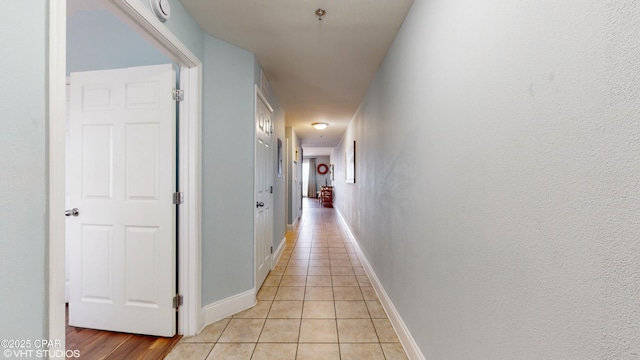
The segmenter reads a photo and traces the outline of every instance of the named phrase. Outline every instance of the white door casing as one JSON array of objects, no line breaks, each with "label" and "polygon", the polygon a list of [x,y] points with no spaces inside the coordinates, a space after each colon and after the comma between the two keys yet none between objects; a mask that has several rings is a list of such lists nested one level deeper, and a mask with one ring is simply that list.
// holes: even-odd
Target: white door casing
[{"label": "white door casing", "polygon": [[78,73],[71,73],[71,109],[69,179],[71,192],[69,205],[79,209],[79,216],[67,218],[69,233],[67,239],[71,259],[69,321],[72,326],[160,336],[173,336],[176,331],[175,311],[172,306],[176,280],[175,207],[172,196],[175,189],[176,170],[175,103],[171,92],[175,84],[175,73],[171,64]]},{"label": "white door casing", "polygon": [[[201,221],[201,144],[202,62],[143,4],[136,0],[102,0],[111,12],[126,23],[135,31],[165,54],[181,67],[180,85],[185,92],[185,98],[180,107],[180,181],[180,190],[185,193],[185,203],[181,205],[179,237],[180,293],[184,295],[184,301],[178,313],[180,334],[187,336],[195,335],[204,325],[204,316],[201,311],[200,289],[201,281],[200,253],[201,243],[200,225]],[[47,98],[49,102],[47,138],[48,142],[49,180],[48,229],[49,233],[47,257],[48,263],[46,311],[48,315],[45,329],[50,339],[58,339],[64,348],[65,340],[65,218],[61,215],[65,209],[65,93],[64,86],[66,74],[66,1],[51,2],[48,17],[48,75]]]},{"label": "white door casing", "polygon": [[255,197],[256,201],[255,208],[255,268],[255,288],[256,292],[260,288],[271,268],[272,225],[273,219],[271,206],[272,173],[272,168],[271,164],[272,152],[271,140],[272,136],[272,124],[271,113],[273,110],[256,85],[255,114]]},{"label": "white door casing", "polygon": [[[69,147],[70,131],[70,87],[69,80],[67,77],[66,92],[66,111],[65,134],[65,169],[68,169],[70,151]],[[70,283],[69,279],[70,273],[69,261],[70,261],[69,247],[65,245],[65,302],[68,303],[70,298]],[[68,172],[65,171],[65,207],[69,209],[71,204],[70,199],[71,192],[69,179],[68,178]],[[65,224],[65,232],[66,234],[70,233],[68,220]]]}]

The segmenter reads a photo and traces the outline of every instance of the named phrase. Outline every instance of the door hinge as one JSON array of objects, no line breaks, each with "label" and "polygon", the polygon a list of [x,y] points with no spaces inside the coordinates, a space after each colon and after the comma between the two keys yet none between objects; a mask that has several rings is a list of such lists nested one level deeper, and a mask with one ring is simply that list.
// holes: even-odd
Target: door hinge
[{"label": "door hinge", "polygon": [[185,203],[184,202],[184,193],[182,192],[175,192],[173,195],[173,204],[177,205]]},{"label": "door hinge", "polygon": [[183,305],[183,296],[179,294],[176,294],[173,298],[173,308],[176,309]]},{"label": "door hinge", "polygon": [[273,247],[272,245],[270,249],[271,253],[272,255],[273,253]]},{"label": "door hinge", "polygon": [[184,99],[184,90],[180,89],[173,89],[173,99],[176,101],[183,101]]},{"label": "door hinge", "polygon": [[273,186],[270,186],[270,193],[273,194]]}]

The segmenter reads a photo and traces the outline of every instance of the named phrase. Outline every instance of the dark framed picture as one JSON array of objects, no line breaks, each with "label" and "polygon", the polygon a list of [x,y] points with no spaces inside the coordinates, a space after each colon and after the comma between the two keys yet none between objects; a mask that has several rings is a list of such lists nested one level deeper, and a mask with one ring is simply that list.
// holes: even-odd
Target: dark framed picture
[{"label": "dark framed picture", "polygon": [[282,179],[283,175],[283,169],[282,148],[282,141],[279,137],[277,140],[277,177]]}]

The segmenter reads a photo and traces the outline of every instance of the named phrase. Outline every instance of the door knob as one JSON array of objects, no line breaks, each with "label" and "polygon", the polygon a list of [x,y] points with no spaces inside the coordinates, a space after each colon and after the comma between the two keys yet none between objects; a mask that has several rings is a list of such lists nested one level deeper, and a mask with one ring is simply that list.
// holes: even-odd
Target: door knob
[{"label": "door knob", "polygon": [[257,202],[256,205],[256,207],[264,207],[264,202]]},{"label": "door knob", "polygon": [[65,216],[70,217],[68,216],[72,216],[77,217],[79,214],[79,209],[77,208],[73,208],[73,209],[65,211]]}]

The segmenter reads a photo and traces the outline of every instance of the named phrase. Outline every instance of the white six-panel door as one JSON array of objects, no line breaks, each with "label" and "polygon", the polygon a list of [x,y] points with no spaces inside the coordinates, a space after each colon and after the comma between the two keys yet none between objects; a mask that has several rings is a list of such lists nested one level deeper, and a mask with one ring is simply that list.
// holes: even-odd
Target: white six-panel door
[{"label": "white six-panel door", "polygon": [[255,182],[256,199],[255,216],[255,272],[256,270],[255,281],[256,291],[259,289],[271,269],[272,224],[271,193],[272,180],[271,163],[272,154],[271,141],[272,124],[271,115],[271,108],[262,97],[257,92],[256,97],[256,102],[255,121],[256,125]]},{"label": "white six-panel door", "polygon": [[176,331],[176,316],[173,307],[176,274],[175,221],[175,207],[172,196],[175,190],[176,162],[175,102],[171,93],[175,83],[175,74],[171,64],[163,65],[78,73],[71,73],[71,115],[68,172],[70,194],[68,206],[79,209],[79,215],[67,217],[68,226],[67,243],[70,259],[70,287],[69,324],[73,326],[160,336],[173,336]]}]

